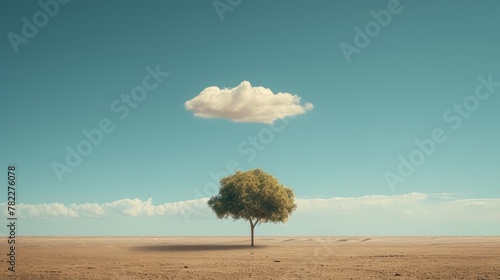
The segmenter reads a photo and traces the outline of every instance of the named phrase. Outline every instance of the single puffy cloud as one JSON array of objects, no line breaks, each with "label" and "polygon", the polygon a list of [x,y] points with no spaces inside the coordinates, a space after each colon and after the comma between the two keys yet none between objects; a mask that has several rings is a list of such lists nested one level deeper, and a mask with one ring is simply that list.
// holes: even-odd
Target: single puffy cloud
[{"label": "single puffy cloud", "polygon": [[194,116],[204,118],[222,118],[237,122],[253,122],[271,124],[276,120],[292,116],[303,114],[307,111],[313,109],[313,104],[307,102],[302,105],[300,97],[292,94],[279,92],[274,94],[270,89],[258,86],[253,88],[249,81],[244,81],[235,88],[225,88],[221,89],[215,86],[205,88],[199,95],[185,102],[185,108],[194,113]]}]

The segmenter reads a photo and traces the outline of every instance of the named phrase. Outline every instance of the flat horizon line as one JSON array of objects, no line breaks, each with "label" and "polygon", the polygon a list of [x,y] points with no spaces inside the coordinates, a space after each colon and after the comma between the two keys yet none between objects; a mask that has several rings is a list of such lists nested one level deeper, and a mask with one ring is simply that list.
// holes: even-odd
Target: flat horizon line
[{"label": "flat horizon line", "polygon": [[[262,235],[260,236],[255,236],[255,238],[270,237],[358,237],[362,238],[363,237],[500,237],[500,235]],[[205,238],[210,237],[234,237],[249,238],[249,236],[243,235],[17,235],[17,237],[201,237]]]}]

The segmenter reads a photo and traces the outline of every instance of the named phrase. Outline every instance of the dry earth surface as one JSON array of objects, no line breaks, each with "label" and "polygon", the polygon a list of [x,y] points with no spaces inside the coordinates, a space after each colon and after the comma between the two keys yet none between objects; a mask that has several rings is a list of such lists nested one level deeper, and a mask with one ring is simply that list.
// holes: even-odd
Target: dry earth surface
[{"label": "dry earth surface", "polygon": [[[248,237],[18,237],[17,258],[15,279],[222,279],[407,279],[500,279],[500,237],[302,237],[256,237],[256,247],[250,248]],[[8,279],[7,263],[3,260],[0,279]],[[7,246],[2,246],[2,254],[7,260]]]}]

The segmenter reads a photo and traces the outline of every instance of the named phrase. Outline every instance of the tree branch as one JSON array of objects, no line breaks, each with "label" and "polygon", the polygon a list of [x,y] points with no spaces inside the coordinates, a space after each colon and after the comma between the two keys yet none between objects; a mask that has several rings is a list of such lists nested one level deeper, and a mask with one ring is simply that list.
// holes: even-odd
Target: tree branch
[{"label": "tree branch", "polygon": [[258,217],[255,221],[255,224],[254,222],[253,226],[254,228],[257,224],[259,220]]}]

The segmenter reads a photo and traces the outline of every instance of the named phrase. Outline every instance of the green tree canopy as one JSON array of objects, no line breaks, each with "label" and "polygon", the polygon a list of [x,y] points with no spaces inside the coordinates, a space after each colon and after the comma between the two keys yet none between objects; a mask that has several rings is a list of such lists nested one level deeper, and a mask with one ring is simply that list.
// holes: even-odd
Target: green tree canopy
[{"label": "green tree canopy", "polygon": [[219,218],[223,218],[244,219],[250,221],[251,231],[251,245],[254,246],[254,229],[257,223],[271,222],[275,223],[287,221],[291,213],[295,210],[297,206],[294,200],[294,194],[291,189],[279,184],[278,180],[271,175],[266,173],[260,169],[255,169],[244,172],[238,171],[234,174],[221,179],[219,193],[209,199],[208,204]]}]

